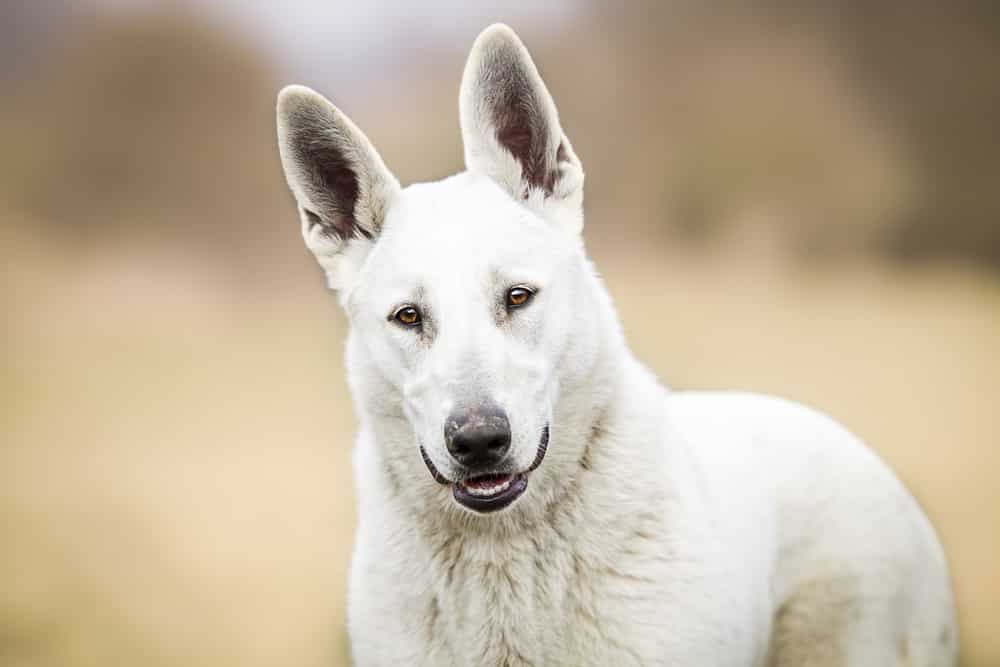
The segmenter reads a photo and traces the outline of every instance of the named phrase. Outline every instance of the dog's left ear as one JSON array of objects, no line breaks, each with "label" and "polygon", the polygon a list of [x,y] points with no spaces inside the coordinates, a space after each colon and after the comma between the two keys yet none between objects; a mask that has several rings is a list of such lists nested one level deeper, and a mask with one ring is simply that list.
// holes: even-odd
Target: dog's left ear
[{"label": "dog's left ear", "polygon": [[482,32],[474,44],[465,68],[460,93],[460,114],[466,165],[470,171],[486,174],[508,191],[511,196],[539,209],[542,214],[568,226],[572,231],[579,232],[582,226],[582,194],[584,177],[582,167],[560,125],[555,105],[524,45],[507,25],[495,24]]}]

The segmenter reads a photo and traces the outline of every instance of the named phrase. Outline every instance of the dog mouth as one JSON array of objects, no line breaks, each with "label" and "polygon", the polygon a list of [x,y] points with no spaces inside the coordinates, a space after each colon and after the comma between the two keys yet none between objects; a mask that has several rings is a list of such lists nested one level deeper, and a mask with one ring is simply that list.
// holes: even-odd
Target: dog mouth
[{"label": "dog mouth", "polygon": [[420,452],[425,464],[438,484],[451,486],[454,500],[460,505],[477,513],[490,513],[506,508],[524,493],[527,488],[529,474],[541,465],[546,453],[549,441],[549,425],[543,428],[535,458],[527,470],[518,473],[504,472],[493,472],[469,476],[457,481],[449,480],[440,473],[421,445]]},{"label": "dog mouth", "polygon": [[489,474],[474,476],[461,481],[452,483],[453,498],[461,505],[476,512],[487,513],[496,511],[508,506],[522,494],[527,489],[527,476],[525,472],[516,474]]}]

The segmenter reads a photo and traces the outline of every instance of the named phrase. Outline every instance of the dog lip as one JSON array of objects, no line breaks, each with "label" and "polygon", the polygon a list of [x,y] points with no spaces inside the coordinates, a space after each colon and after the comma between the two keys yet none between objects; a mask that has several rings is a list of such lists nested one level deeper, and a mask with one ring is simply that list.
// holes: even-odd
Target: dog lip
[{"label": "dog lip", "polygon": [[550,431],[549,424],[546,424],[543,430],[539,443],[535,458],[527,472],[531,472],[539,467],[544,459],[548,448]]},{"label": "dog lip", "polygon": [[446,478],[440,473],[427,454],[423,446],[420,444],[419,448],[421,456],[425,464],[435,481],[442,485],[446,485],[451,484],[451,481]]}]

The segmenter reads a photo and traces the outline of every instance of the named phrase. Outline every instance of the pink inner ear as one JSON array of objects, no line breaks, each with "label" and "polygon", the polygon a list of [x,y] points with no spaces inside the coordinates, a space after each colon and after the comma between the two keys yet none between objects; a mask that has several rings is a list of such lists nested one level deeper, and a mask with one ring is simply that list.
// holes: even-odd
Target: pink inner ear
[{"label": "pink inner ear", "polygon": [[314,148],[312,158],[316,173],[325,192],[320,195],[327,204],[319,215],[325,226],[332,227],[331,231],[341,238],[350,238],[359,228],[355,220],[354,213],[359,191],[359,185],[357,175],[339,150],[332,145],[318,149]]},{"label": "pink inner ear", "polygon": [[555,152],[555,160],[550,161],[547,143],[548,139],[548,131],[543,122],[534,125],[525,119],[510,121],[507,117],[503,119],[509,122],[496,122],[497,141],[521,164],[525,188],[523,196],[526,198],[530,189],[541,189],[547,194],[552,194],[558,175],[558,163],[566,159],[565,147],[561,141]]},{"label": "pink inner ear", "polygon": [[521,164],[525,190],[540,189],[551,195],[556,177],[556,158],[559,148],[551,146],[549,121],[544,112],[545,105],[538,101],[539,91],[534,90],[530,81],[516,61],[499,60],[491,64],[493,71],[483,80],[488,89],[485,97],[497,141]]},{"label": "pink inner ear", "polygon": [[314,113],[301,113],[289,120],[288,147],[298,165],[301,176],[300,182],[310,204],[305,211],[310,224],[318,226],[329,235],[345,239],[363,231],[356,222],[355,211],[360,189],[360,185],[355,166],[347,157],[350,146],[344,146],[348,140],[330,117]]},{"label": "pink inner ear", "polygon": [[532,135],[531,128],[526,125],[518,124],[515,122],[505,125],[498,125],[497,136],[499,143],[509,150],[520,162],[524,157],[529,155],[532,142]]}]

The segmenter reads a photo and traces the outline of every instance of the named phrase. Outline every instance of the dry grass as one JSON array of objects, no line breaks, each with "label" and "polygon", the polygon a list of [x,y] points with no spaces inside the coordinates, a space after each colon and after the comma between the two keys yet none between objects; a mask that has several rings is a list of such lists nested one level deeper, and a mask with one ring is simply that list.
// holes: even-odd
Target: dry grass
[{"label": "dry grass", "polygon": [[[342,318],[313,275],[267,294],[242,294],[195,265],[125,253],[78,265],[39,259],[5,267],[7,326],[0,410],[0,663],[14,667],[70,665],[230,666],[339,664],[347,659],[343,622],[344,583],[354,519],[349,454],[353,420],[341,369]],[[634,347],[672,386],[752,389],[789,395],[828,410],[869,440],[911,484],[939,527],[954,565],[967,665],[1000,664],[1000,645],[991,608],[1000,591],[995,555],[1000,549],[1000,462],[997,447],[1000,372],[1000,284],[993,278],[942,269],[905,273],[864,269],[775,271],[739,262],[619,256],[609,251],[599,258]]]}]

